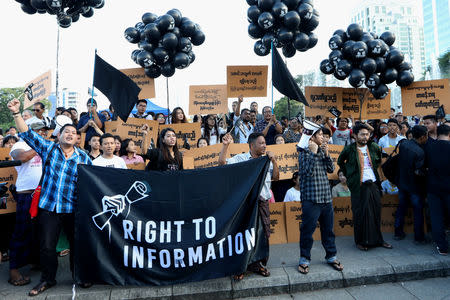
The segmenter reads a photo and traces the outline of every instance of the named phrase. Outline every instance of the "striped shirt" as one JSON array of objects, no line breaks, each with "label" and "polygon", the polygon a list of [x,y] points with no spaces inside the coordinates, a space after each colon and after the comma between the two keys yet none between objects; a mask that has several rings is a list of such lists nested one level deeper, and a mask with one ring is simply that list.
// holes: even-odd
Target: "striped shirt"
[{"label": "striped shirt", "polygon": [[86,153],[75,147],[74,152],[70,158],[66,159],[59,145],[55,146],[54,142],[46,140],[32,130],[18,134],[26,143],[38,153],[42,160],[44,167],[44,177],[42,183],[42,188],[39,203],[39,208],[49,211],[59,213],[73,213],[74,205],[76,201],[77,175],[77,164],[86,164],[91,165],[92,163],[89,157]]}]

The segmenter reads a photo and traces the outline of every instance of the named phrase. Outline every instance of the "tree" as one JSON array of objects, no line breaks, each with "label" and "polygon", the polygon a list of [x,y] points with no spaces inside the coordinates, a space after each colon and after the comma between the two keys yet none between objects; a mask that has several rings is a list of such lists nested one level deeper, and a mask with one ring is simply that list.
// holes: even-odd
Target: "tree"
[{"label": "tree", "polygon": [[282,98],[275,102],[274,111],[275,116],[276,115],[277,119],[281,119],[282,116],[290,117],[294,117],[295,116],[299,113],[301,112],[303,114],[304,109],[304,105],[301,103],[295,100],[290,100],[290,113],[289,115],[288,106],[288,98],[286,97],[282,97]]},{"label": "tree", "polygon": [[448,51],[438,58],[438,62],[442,78],[450,78],[450,50]]},{"label": "tree", "polygon": [[[4,88],[0,89],[0,127],[3,128],[7,128],[14,125],[14,120],[12,115],[7,107],[7,103],[13,99],[18,97],[23,94],[23,88]],[[23,107],[21,107],[21,112],[23,109]]]}]

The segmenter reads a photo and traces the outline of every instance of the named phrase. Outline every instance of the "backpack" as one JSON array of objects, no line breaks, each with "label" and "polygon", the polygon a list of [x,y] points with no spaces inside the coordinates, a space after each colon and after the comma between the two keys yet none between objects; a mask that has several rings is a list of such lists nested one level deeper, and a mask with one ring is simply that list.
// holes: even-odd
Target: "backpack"
[{"label": "backpack", "polygon": [[384,164],[381,166],[383,171],[384,176],[392,183],[395,185],[398,185],[399,175],[399,155],[393,155],[398,153],[397,152],[399,145],[406,139],[402,139],[404,140],[399,141],[396,146],[394,150],[388,157]]}]

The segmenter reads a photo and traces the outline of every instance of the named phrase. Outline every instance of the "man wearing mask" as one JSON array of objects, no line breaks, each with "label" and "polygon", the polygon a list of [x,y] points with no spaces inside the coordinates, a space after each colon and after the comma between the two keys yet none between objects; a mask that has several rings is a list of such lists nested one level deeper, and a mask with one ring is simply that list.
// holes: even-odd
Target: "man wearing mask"
[{"label": "man wearing mask", "polygon": [[357,248],[363,251],[367,251],[371,247],[375,247],[380,246],[392,250],[392,246],[384,241],[381,231],[381,194],[378,183],[380,182],[378,171],[381,161],[381,149],[376,143],[369,141],[370,135],[369,127],[361,123],[354,127],[353,131],[356,138],[356,142],[349,145],[344,148],[339,157],[337,162],[347,179],[347,184],[351,192],[351,198],[354,226],[354,237]]},{"label": "man wearing mask", "polygon": [[[75,194],[78,174],[77,169],[77,164],[92,164],[87,154],[79,150],[74,146],[76,142],[76,128],[71,124],[64,125],[60,130],[57,137],[58,143],[46,140],[28,128],[20,113],[20,100],[14,99],[7,104],[13,116],[21,137],[42,159],[44,165],[43,170],[42,192],[39,199],[38,224],[40,235],[40,263],[42,267],[42,275],[39,283],[29,292],[29,296],[35,296],[54,286],[58,263],[56,248],[60,232],[63,228],[69,240],[70,248],[73,249],[74,229],[74,209],[77,199]],[[73,272],[73,251],[70,251],[70,265]],[[85,287],[89,286],[83,283]]]},{"label": "man wearing mask", "polygon": [[427,130],[425,126],[417,125],[412,128],[413,139],[402,141],[399,146],[399,179],[398,183],[399,197],[399,206],[396,213],[395,220],[395,232],[394,239],[401,240],[406,236],[403,230],[405,216],[409,201],[412,205],[414,214],[414,230],[416,243],[425,243],[424,233],[423,214],[423,209],[425,190],[425,179],[424,174],[425,155],[423,147],[427,140]]},{"label": "man wearing mask", "polygon": [[283,131],[281,123],[277,121],[276,117],[272,112],[272,108],[269,106],[265,106],[263,109],[263,115],[264,119],[256,123],[254,132],[262,133],[266,139],[267,145],[271,145],[275,144],[275,136],[282,133]]}]

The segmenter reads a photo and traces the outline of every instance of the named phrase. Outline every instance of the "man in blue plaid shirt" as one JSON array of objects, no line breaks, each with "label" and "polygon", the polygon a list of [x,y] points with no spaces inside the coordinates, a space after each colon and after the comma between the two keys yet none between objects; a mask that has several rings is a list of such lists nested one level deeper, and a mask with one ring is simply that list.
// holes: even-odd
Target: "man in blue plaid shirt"
[{"label": "man in blue plaid shirt", "polygon": [[318,129],[311,137],[308,148],[304,149],[300,149],[299,158],[299,166],[300,184],[302,207],[302,220],[300,234],[300,259],[298,269],[300,273],[307,274],[309,271],[309,266],[311,259],[311,250],[313,243],[313,235],[319,220],[322,242],[326,254],[325,259],[335,270],[342,271],[343,267],[337,259],[336,254],[335,236],[333,231],[334,217],[332,202],[331,190],[327,174],[334,172],[334,164],[328,153],[328,145],[323,142],[323,134],[322,129]]},{"label": "man in blue plaid shirt", "polygon": [[[38,224],[40,235],[40,261],[42,272],[40,283],[31,290],[29,295],[34,296],[57,284],[55,279],[58,264],[56,251],[56,247],[61,229],[63,228],[68,237],[71,249],[73,249],[74,227],[74,205],[76,201],[77,164],[93,164],[86,153],[75,147],[77,139],[76,127],[71,124],[64,125],[58,134],[58,143],[46,140],[28,128],[19,111],[21,101],[14,99],[8,103],[8,108],[12,113],[21,137],[42,158],[43,172],[42,190],[39,201]],[[70,265],[73,272],[73,251],[70,251]]]}]

